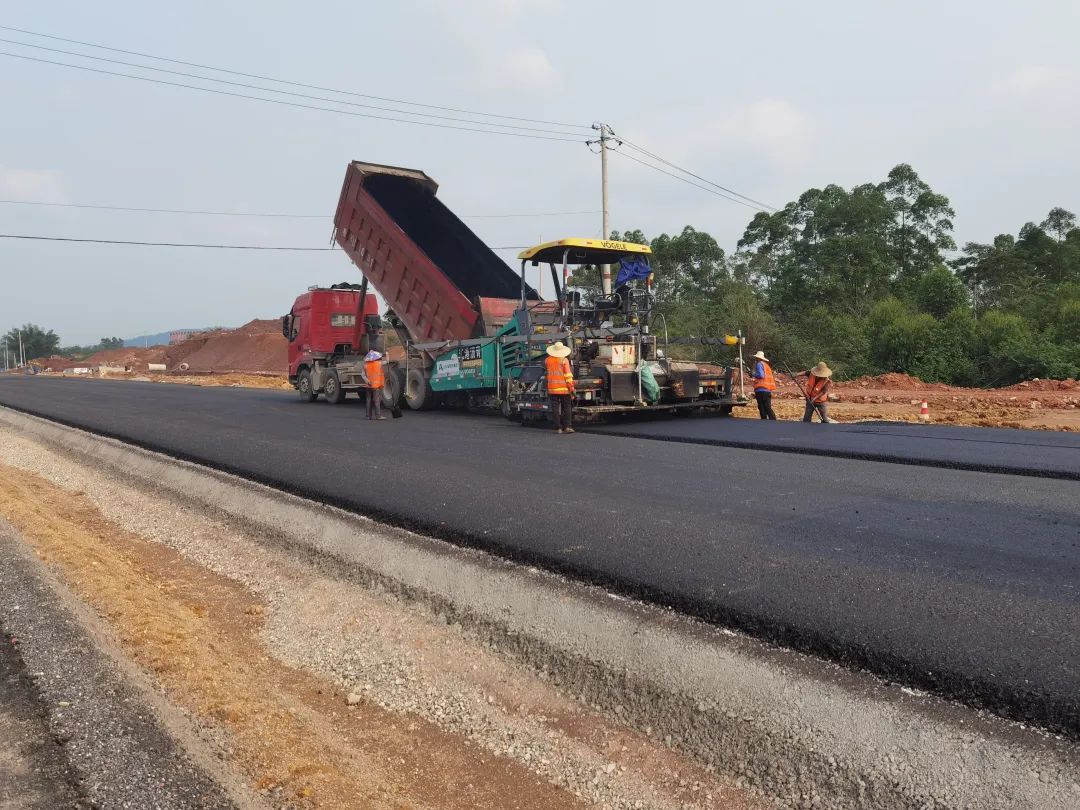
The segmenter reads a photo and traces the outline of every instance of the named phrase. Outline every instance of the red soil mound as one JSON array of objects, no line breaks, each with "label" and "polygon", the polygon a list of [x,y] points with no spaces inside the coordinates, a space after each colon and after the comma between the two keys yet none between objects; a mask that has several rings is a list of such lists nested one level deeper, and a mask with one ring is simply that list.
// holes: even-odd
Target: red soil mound
[{"label": "red soil mound", "polygon": [[1054,380],[1034,379],[1034,380],[1018,383],[1007,387],[1005,390],[1055,391],[1067,391],[1080,390],[1080,382],[1074,379]]}]

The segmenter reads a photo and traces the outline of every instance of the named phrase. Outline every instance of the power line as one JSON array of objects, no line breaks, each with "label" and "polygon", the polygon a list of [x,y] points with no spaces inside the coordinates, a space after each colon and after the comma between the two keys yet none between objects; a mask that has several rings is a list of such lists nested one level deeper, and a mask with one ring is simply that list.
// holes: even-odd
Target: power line
[{"label": "power line", "polygon": [[[93,204],[62,203],[0,199],[0,204],[21,205],[130,212],[196,215],[242,217],[269,218],[328,219],[330,214],[305,214],[225,211],[120,206]],[[556,212],[481,214],[465,214],[460,216],[465,219],[496,218],[521,218],[595,215],[598,211],[558,211]]]},{"label": "power line", "polygon": [[451,124],[412,120],[312,105],[278,99],[267,98],[217,89],[112,71],[0,51],[0,56],[4,56],[101,74],[115,76],[147,82],[195,90],[215,94],[305,109],[315,110],[357,117],[405,123],[423,126],[474,132],[486,134],[575,143],[581,142],[576,138],[559,137],[548,135],[513,132],[459,126]]},{"label": "power line", "polygon": [[197,243],[179,243],[119,240],[78,238],[59,237],[17,234],[0,234],[0,239],[17,239],[41,241],[127,245],[171,247],[247,250],[322,252],[337,251],[337,247],[309,247],[211,244]]},{"label": "power line", "polygon": [[179,60],[72,39],[37,32],[8,26],[0,25],[0,30],[6,30],[62,42],[145,58],[238,76],[344,95],[444,111],[527,122],[582,129],[590,129],[588,125],[583,125],[490,113],[453,107],[428,104],[337,89],[276,78]]},{"label": "power line", "polygon": [[[326,247],[269,246],[257,245],[234,245],[222,244],[158,242],[127,240],[77,238],[16,234],[0,234],[0,239],[15,239],[75,243],[110,244],[115,245],[221,249],[238,250],[291,251],[308,252],[336,252],[340,250],[338,246]],[[519,245],[515,246],[502,246],[488,247],[492,250],[525,249],[531,245]]]},{"label": "power line", "polygon": [[17,41],[0,37],[0,42],[30,48],[139,69],[261,91],[274,93],[311,100],[413,116],[508,129],[514,129],[552,134],[575,135],[572,133],[515,124],[507,124],[426,113],[336,99],[233,81],[135,63]]},{"label": "power line", "polygon": [[760,207],[720,192],[713,189],[707,186],[696,183],[686,178],[640,159],[624,151],[613,149],[611,152],[638,163],[680,181],[712,194],[756,211],[763,211]]},{"label": "power line", "polygon": [[463,218],[469,218],[473,219],[484,218],[519,218],[542,217],[571,216],[594,215],[601,212],[597,210],[591,210],[589,211],[572,211],[550,212],[526,213],[486,214],[471,214],[459,215]]},{"label": "power line", "polygon": [[282,213],[238,212],[203,210],[177,209],[133,207],[91,204],[60,203],[14,200],[0,200],[0,204],[22,205],[115,211],[196,215],[247,217],[290,218],[329,218],[327,214],[315,215]]},{"label": "power line", "polygon": [[760,208],[776,211],[776,207],[747,196],[723,186],[675,164],[650,151],[643,148],[623,138],[617,138],[620,142],[645,155],[657,161],[729,194],[733,195],[749,202]]}]

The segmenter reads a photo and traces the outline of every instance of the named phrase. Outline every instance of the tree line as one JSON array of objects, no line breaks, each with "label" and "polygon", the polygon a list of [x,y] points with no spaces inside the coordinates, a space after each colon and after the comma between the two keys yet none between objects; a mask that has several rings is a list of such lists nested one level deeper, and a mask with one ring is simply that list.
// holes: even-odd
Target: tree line
[{"label": "tree line", "polygon": [[[711,235],[688,226],[676,235],[662,234],[650,240],[641,230],[612,233],[610,238],[651,245],[659,319],[653,325],[673,336],[712,336],[742,328],[749,344],[802,369],[824,358],[842,378],[899,371],[932,381],[971,386],[1000,386],[1035,377],[1060,378],[1080,376],[1080,233],[1074,213],[1055,207],[1039,223],[1027,222],[1015,236],[1003,233],[987,244],[971,242],[958,249],[952,235],[955,213],[947,197],[934,191],[908,164],[893,167],[884,181],[845,189],[836,185],[810,189],[778,211],[754,215],[733,253],[727,255]],[[584,290],[600,286],[595,267],[575,273],[574,286]],[[696,359],[723,359],[722,350],[702,346]]]},{"label": "tree line", "polygon": [[61,338],[53,329],[46,330],[35,324],[28,323],[11,329],[0,338],[0,355],[5,344],[8,350],[8,358],[12,366],[16,365],[20,342],[27,362],[34,360],[47,358],[56,355],[77,359],[85,358],[101,350],[121,348],[124,342],[120,337],[103,337],[97,345],[61,347]]}]

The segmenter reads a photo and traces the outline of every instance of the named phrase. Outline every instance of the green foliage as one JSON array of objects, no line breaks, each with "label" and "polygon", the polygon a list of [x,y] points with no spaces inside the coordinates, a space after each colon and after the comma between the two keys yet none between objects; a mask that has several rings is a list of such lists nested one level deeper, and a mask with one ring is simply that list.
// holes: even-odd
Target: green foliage
[{"label": "green foliage", "polygon": [[123,339],[116,337],[107,337],[101,339],[99,343],[100,349],[113,349],[122,348],[124,344]]},{"label": "green foliage", "polygon": [[[803,368],[825,359],[842,378],[893,371],[951,384],[997,386],[1035,377],[1080,377],[1080,229],[1072,212],[1054,207],[1039,224],[1027,223],[1014,235],[1001,233],[988,243],[966,243],[961,257],[947,264],[943,254],[956,248],[952,235],[954,212],[947,198],[933,190],[909,165],[899,164],[882,183],[810,189],[778,211],[754,215],[733,254],[728,256],[708,233],[686,226],[681,232],[648,240],[642,231],[614,232],[611,238],[651,245],[658,303],[654,331],[662,331],[665,321],[671,336],[714,336],[742,329],[752,350],[762,348],[783,365]],[[690,359],[728,360],[727,349],[696,346],[672,352]],[[575,285],[599,288],[599,273],[594,267],[575,274]]]},{"label": "green foliage", "polygon": [[916,281],[914,287],[914,300],[920,310],[936,317],[943,317],[957,308],[965,306],[968,300],[967,292],[962,281],[944,265],[938,265],[927,272]]},{"label": "green foliage", "polygon": [[52,330],[45,331],[35,324],[25,324],[20,328],[13,328],[0,339],[0,344],[5,344],[13,355],[19,351],[20,341],[20,331],[24,357],[28,363],[32,359],[44,358],[55,354],[59,348],[60,340],[59,336]]}]

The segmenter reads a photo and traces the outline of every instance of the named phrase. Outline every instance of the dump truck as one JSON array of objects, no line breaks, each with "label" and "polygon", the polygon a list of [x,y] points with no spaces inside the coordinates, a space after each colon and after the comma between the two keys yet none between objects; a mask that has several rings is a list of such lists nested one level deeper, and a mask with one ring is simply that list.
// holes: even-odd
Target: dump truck
[{"label": "dump truck", "polygon": [[[308,402],[320,396],[337,403],[351,390],[363,391],[362,356],[372,348],[384,352],[383,322],[396,334],[401,354],[387,364],[385,399],[395,403],[400,396],[412,410],[451,407],[500,412],[506,417],[527,424],[547,419],[550,411],[544,383],[543,362],[546,347],[559,339],[571,347],[576,383],[574,420],[587,421],[624,413],[709,411],[725,415],[748,400],[741,390],[741,337],[719,339],[740,356],[738,364],[719,365],[673,361],[651,328],[655,306],[648,246],[602,239],[569,238],[539,245],[520,253],[520,273],[516,273],[437,198],[438,184],[422,171],[354,161],[348,165],[334,220],[334,239],[361,273],[362,282],[307,291],[281,321],[290,342],[289,379]],[[570,267],[617,266],[616,284],[585,291],[571,285]],[[526,281],[526,267],[548,265],[556,298],[545,301]],[[386,311],[379,319],[377,302],[369,287],[385,301]]]}]

